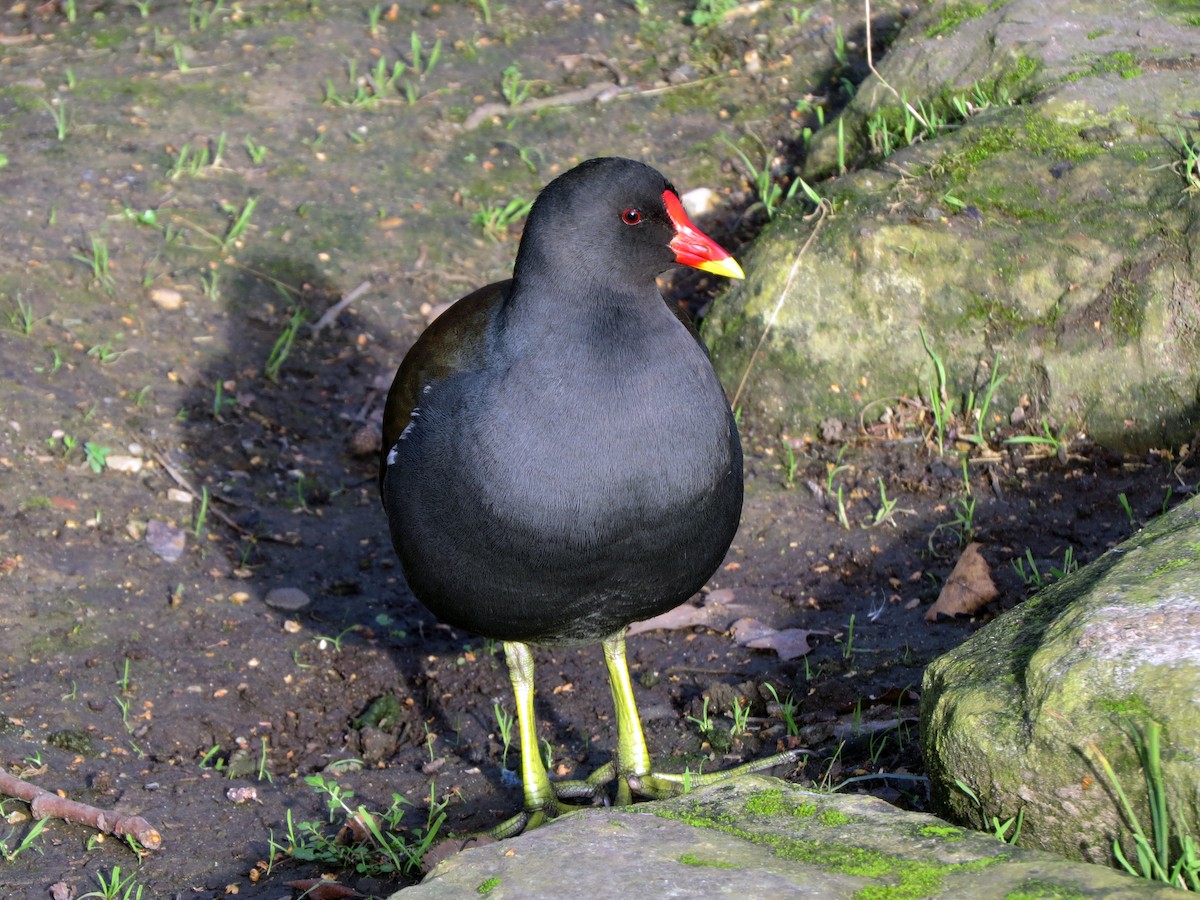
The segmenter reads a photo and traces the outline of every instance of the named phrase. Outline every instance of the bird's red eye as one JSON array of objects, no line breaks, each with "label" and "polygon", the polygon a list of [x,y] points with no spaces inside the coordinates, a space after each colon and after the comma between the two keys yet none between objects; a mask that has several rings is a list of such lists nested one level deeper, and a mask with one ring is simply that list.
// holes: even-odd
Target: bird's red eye
[{"label": "bird's red eye", "polygon": [[642,213],[636,208],[627,208],[622,212],[621,217],[623,222],[628,225],[638,225],[642,219]]}]

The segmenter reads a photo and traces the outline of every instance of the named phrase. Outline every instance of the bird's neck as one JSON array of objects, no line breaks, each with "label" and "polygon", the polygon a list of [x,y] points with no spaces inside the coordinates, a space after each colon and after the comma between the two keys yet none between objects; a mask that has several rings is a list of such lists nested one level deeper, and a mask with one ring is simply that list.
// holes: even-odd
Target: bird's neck
[{"label": "bird's neck", "polygon": [[528,350],[550,352],[554,347],[570,353],[570,347],[599,343],[628,346],[631,341],[649,336],[660,328],[677,325],[655,284],[627,285],[605,280],[602,273],[589,273],[585,267],[558,281],[538,278],[536,285],[523,284],[519,274],[514,277],[513,286],[503,310],[507,335]]}]

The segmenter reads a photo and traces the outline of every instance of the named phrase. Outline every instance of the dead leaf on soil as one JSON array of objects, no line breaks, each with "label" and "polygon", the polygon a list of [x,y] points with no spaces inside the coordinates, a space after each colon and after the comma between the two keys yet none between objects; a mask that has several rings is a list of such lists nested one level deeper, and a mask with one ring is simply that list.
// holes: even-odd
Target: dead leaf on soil
[{"label": "dead leaf on soil", "polygon": [[723,632],[734,619],[746,611],[744,606],[734,602],[734,592],[728,589],[718,589],[702,597],[698,605],[684,604],[652,619],[633,623],[627,631],[627,637],[653,630],[677,630],[700,626]]},{"label": "dead leaf on soil", "polygon": [[973,613],[997,597],[998,591],[990,574],[990,567],[980,552],[980,543],[972,542],[965,548],[935,602],[925,614],[925,621],[933,622],[943,615],[949,617]]},{"label": "dead leaf on soil", "polygon": [[484,846],[497,840],[485,834],[478,834],[464,838],[447,838],[434,845],[422,858],[422,872],[427,872],[442,861],[464,850]]},{"label": "dead leaf on soil", "polygon": [[735,622],[732,627],[733,635],[737,644],[751,649],[773,650],[784,661],[802,657],[811,651],[811,646],[808,642],[808,637],[815,632],[794,628],[778,630],[750,618],[743,618]]},{"label": "dead leaf on soil", "polygon": [[334,882],[317,879],[308,879],[288,882],[284,883],[285,887],[293,888],[304,892],[304,896],[310,900],[338,900],[363,896],[356,891],[344,885]]}]

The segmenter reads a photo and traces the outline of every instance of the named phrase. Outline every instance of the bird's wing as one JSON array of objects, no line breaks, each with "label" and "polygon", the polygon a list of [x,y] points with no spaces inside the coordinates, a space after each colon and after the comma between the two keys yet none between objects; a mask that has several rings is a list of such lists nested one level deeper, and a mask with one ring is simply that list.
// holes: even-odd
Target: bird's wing
[{"label": "bird's wing", "polygon": [[488,285],[460,299],[430,324],[404,358],[389,391],[384,411],[380,471],[381,484],[388,454],[409,422],[425,386],[458,373],[480,368],[484,362],[490,322],[508,294],[512,281],[504,281]]}]

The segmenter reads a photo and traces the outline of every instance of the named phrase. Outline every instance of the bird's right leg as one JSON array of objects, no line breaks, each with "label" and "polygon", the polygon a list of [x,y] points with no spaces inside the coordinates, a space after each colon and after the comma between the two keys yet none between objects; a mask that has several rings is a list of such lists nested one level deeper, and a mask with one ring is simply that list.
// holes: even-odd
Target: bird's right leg
[{"label": "bird's right leg", "polygon": [[519,740],[520,770],[525,808],[521,812],[492,829],[490,834],[498,839],[511,837],[538,826],[558,813],[558,803],[538,748],[534,707],[534,660],[529,646],[519,642],[504,642],[503,647],[515,698]]}]

